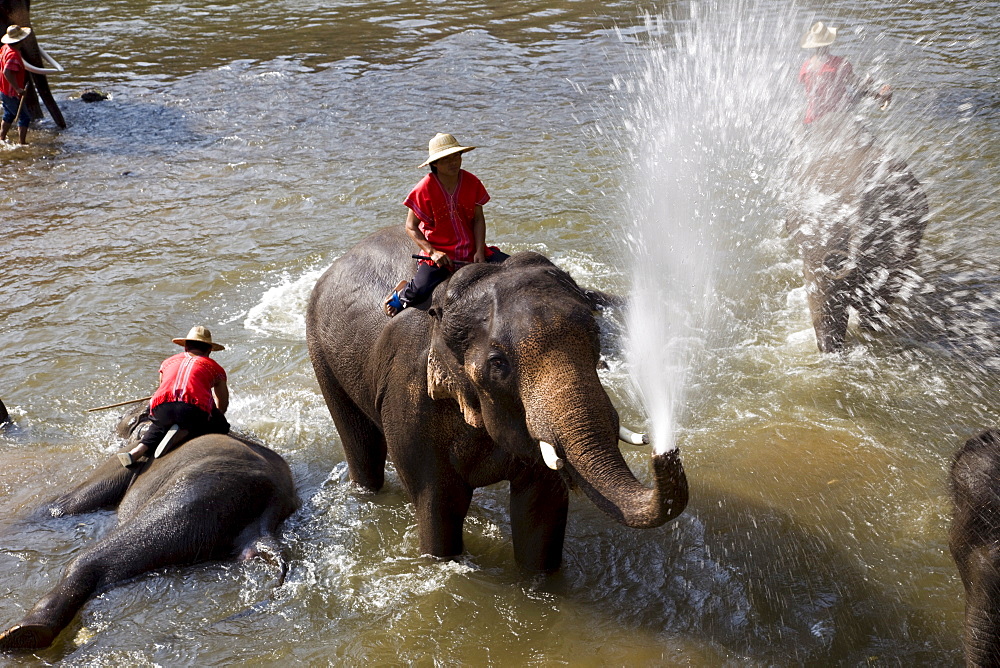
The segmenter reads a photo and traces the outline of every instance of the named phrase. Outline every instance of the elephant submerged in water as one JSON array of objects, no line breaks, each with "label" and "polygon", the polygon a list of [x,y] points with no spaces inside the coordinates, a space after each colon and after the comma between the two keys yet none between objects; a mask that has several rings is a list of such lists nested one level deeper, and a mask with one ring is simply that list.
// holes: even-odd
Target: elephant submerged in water
[{"label": "elephant submerged in water", "polygon": [[[29,611],[21,622],[0,635],[0,650],[27,650],[48,647],[96,591],[155,569],[237,556],[242,560],[261,555],[279,565],[282,578],[287,567],[274,534],[278,525],[298,507],[291,472],[282,456],[249,439],[213,434],[196,438],[158,458],[126,470],[113,456],[80,485],[52,502],[47,509],[54,516],[77,514],[117,505],[118,521],[106,536],[87,547],[68,565],[60,582]],[[124,416],[119,429],[134,439],[148,417],[140,418],[138,410]]]},{"label": "elephant submerged in water", "polygon": [[[21,42],[21,55],[27,65],[36,92],[29,91],[24,104],[33,118],[38,118],[42,112],[38,101],[39,96],[57,127],[66,128],[66,123],[50,89],[45,71],[45,62],[51,60],[37,42],[35,31]],[[0,0],[0,31],[6,30],[7,26],[14,24],[24,27],[31,27],[30,12],[30,0]]]},{"label": "elephant submerged in water", "polygon": [[843,347],[851,308],[858,313],[860,326],[876,330],[884,329],[889,304],[899,297],[921,241],[929,208],[924,192],[904,161],[890,157],[862,130],[836,117],[819,123],[810,132],[807,152],[799,166],[795,205],[785,227],[800,251],[811,318],[820,351],[836,352]]},{"label": "elephant submerged in water", "polygon": [[598,328],[593,312],[597,295],[581,289],[569,275],[535,252],[517,253],[501,264],[473,264],[463,267],[435,290],[430,303],[408,308],[389,320],[378,306],[399,277],[413,273],[412,243],[400,227],[376,231],[332,264],[314,287],[307,310],[307,341],[315,373],[342,441],[351,480],[368,491],[382,488],[386,458],[391,459],[415,507],[421,552],[439,557],[455,557],[463,551],[462,527],[475,488],[509,480],[513,547],[517,564],[532,572],[552,572],[560,566],[570,487],[579,486],[599,508],[629,527],[656,527],[676,517],[686,506],[689,488],[677,450],[653,455],[654,488],[646,488],[633,476],[619,449],[620,419],[597,375],[600,353]]},{"label": "elephant submerged in water", "polygon": [[951,489],[954,506],[954,512],[949,534],[949,547],[960,574],[966,595],[964,642],[967,664],[971,666],[1000,666],[1000,431],[991,430],[969,440],[955,456],[951,470]]}]

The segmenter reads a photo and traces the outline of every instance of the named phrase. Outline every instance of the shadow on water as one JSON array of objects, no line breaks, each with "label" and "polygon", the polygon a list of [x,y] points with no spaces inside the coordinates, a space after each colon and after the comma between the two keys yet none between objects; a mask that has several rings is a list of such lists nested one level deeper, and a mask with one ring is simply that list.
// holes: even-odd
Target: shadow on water
[{"label": "shadow on water", "polygon": [[63,152],[73,155],[150,156],[182,146],[191,148],[215,141],[216,137],[209,137],[194,130],[190,113],[176,106],[115,97],[102,102],[86,103],[78,99],[61,102],[67,116],[74,119],[73,126],[60,135]]},{"label": "shadow on water", "polygon": [[922,613],[870,577],[865,566],[832,536],[806,529],[783,510],[718,489],[699,487],[688,510],[671,526],[636,539],[620,534],[619,527],[608,527],[569,548],[563,572],[549,584],[553,594],[587,604],[594,614],[614,617],[608,621],[659,637],[663,647],[689,644],[714,648],[720,663],[738,665],[747,662],[776,665],[854,665],[887,660],[928,665],[941,662],[942,653],[960,656],[959,633],[945,635]]}]

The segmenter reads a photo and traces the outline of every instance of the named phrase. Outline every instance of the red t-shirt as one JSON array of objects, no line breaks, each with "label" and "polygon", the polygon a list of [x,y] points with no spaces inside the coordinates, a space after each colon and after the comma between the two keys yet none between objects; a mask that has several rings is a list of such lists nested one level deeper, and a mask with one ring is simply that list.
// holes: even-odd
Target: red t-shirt
[{"label": "red t-shirt", "polygon": [[178,401],[194,405],[208,413],[216,406],[211,390],[219,379],[226,380],[226,372],[218,363],[207,357],[202,357],[182,352],[167,359],[160,365],[161,382],[150,403],[150,410],[163,403]]},{"label": "red t-shirt", "polygon": [[804,123],[811,123],[829,112],[843,110],[849,106],[850,96],[848,85],[853,79],[853,68],[849,62],[838,56],[830,56],[815,70],[810,64],[811,59],[807,59],[800,69],[799,81],[804,85],[808,104]]},{"label": "red t-shirt", "polygon": [[23,60],[19,53],[8,45],[4,44],[0,51],[0,93],[12,97],[18,97],[18,91],[10,84],[2,73],[9,70],[13,75],[18,87],[23,89],[25,85],[25,78],[26,72],[24,67]]},{"label": "red t-shirt", "polygon": [[[472,262],[476,253],[473,225],[476,207],[485,204],[491,199],[485,188],[476,176],[464,170],[460,170],[457,186],[453,194],[447,193],[437,176],[431,172],[417,184],[404,201],[404,205],[413,211],[419,221],[419,228],[429,243],[435,248],[447,253],[455,262]],[[493,253],[486,249],[487,257]]]}]

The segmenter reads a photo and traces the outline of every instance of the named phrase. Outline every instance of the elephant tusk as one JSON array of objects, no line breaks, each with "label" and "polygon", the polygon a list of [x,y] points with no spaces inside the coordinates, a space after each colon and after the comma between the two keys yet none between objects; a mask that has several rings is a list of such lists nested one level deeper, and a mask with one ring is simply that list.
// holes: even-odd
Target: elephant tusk
[{"label": "elephant tusk", "polygon": [[30,64],[25,61],[24,66],[28,71],[36,74],[45,75],[55,74],[64,72],[64,68],[38,44],[37,47],[44,61],[46,61],[54,67],[50,68],[41,68]]},{"label": "elephant tusk", "polygon": [[619,438],[621,441],[635,445],[648,445],[650,442],[647,434],[633,432],[625,427],[620,426],[619,433]]},{"label": "elephant tusk", "polygon": [[564,464],[564,461],[558,457],[554,447],[550,444],[544,441],[539,441],[540,450],[545,463],[551,470],[558,470],[562,468]]}]

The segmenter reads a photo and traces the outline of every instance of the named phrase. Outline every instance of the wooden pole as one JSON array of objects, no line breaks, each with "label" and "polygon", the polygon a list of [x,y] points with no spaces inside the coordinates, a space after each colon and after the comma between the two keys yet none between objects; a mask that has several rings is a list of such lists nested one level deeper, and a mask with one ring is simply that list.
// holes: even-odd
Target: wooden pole
[{"label": "wooden pole", "polygon": [[131,400],[112,404],[88,409],[87,408],[86,412],[91,412],[103,410],[146,401],[152,398],[151,396],[143,398]]}]

